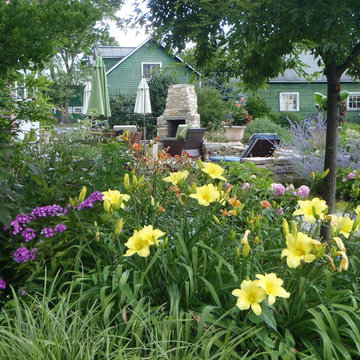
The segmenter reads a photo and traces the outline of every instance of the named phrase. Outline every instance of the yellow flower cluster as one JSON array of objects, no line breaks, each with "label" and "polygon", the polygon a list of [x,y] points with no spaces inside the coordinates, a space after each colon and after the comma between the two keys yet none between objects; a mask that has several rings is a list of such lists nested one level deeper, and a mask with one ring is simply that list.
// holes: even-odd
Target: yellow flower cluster
[{"label": "yellow flower cluster", "polygon": [[234,296],[238,297],[236,305],[241,310],[246,310],[250,308],[250,307],[257,316],[261,315],[262,312],[260,304],[268,295],[268,303],[270,306],[273,305],[276,300],[276,297],[288,298],[291,294],[282,287],[283,280],[277,277],[275,273],[265,274],[266,275],[259,274],[255,275],[258,280],[243,280],[241,284],[241,288],[233,290],[232,293]]},{"label": "yellow flower cluster", "polygon": [[129,201],[131,197],[127,194],[123,194],[119,192],[121,191],[115,190],[109,190],[105,192],[102,192],[103,196],[104,204],[104,208],[106,212],[110,213],[121,208],[124,209],[125,207],[124,201]]},{"label": "yellow flower cluster", "polygon": [[300,208],[293,213],[293,215],[303,215],[306,222],[311,223],[313,223],[317,218],[321,219],[325,219],[325,214],[327,210],[328,209],[325,201],[318,198],[314,198],[311,200],[307,200],[303,201],[298,199],[298,203]]},{"label": "yellow flower cluster", "polygon": [[158,229],[153,229],[153,225],[149,225],[138,231],[134,230],[133,236],[131,236],[125,244],[128,249],[124,256],[131,256],[136,253],[142,257],[146,257],[150,255],[150,251],[149,247],[154,245],[158,245],[160,236],[161,238],[165,233]]}]

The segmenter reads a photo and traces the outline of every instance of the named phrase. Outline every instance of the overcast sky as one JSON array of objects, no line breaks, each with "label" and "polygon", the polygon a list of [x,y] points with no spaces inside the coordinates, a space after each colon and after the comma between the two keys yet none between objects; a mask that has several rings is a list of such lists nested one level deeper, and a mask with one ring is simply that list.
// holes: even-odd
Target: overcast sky
[{"label": "overcast sky", "polygon": [[[130,29],[126,31],[121,30],[117,28],[114,22],[109,22],[110,26],[110,35],[114,37],[118,42],[120,46],[127,47],[136,47],[142,43],[142,42],[148,38],[143,29]],[[122,16],[120,17],[125,17],[132,14],[134,10],[133,1],[135,0],[125,0],[121,10],[116,14]]]}]

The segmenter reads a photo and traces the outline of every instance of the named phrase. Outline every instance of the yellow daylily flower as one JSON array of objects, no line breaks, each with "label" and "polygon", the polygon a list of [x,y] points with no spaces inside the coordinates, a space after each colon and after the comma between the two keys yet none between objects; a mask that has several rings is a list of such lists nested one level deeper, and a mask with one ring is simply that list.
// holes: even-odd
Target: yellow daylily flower
[{"label": "yellow daylily flower", "polygon": [[325,215],[324,213],[327,209],[327,206],[325,201],[318,198],[314,198],[311,200],[298,200],[298,202],[300,209],[296,210],[293,214],[294,215],[304,215],[304,218],[306,222],[311,223],[315,221],[316,220],[315,215],[318,215],[320,219],[324,219]]},{"label": "yellow daylily flower", "polygon": [[357,216],[359,217],[360,215],[360,205],[358,205],[354,210]]},{"label": "yellow daylily flower", "polygon": [[312,249],[313,245],[321,245],[320,242],[312,239],[302,232],[298,232],[297,234],[290,233],[286,236],[286,240],[287,248],[283,250],[281,254],[281,258],[287,256],[287,265],[291,268],[295,268],[300,265],[301,261],[307,262],[311,262],[315,260],[316,256],[310,253]]},{"label": "yellow daylily flower", "polygon": [[282,286],[283,282],[283,280],[277,277],[275,273],[272,273],[268,274],[264,274],[266,275],[258,274],[255,276],[259,279],[258,284],[265,291],[268,296],[268,301],[269,305],[271,305],[275,302],[276,298],[276,297],[280,297],[287,298],[290,296],[290,293],[285,290]]},{"label": "yellow daylily flower", "polygon": [[236,289],[232,291],[232,295],[238,297],[236,305],[240,310],[245,310],[251,308],[257,316],[261,315],[262,310],[260,304],[266,297],[266,292],[258,284],[258,280],[253,281],[249,280],[243,280],[241,284],[241,289]]},{"label": "yellow daylily flower", "polygon": [[190,173],[186,170],[182,171],[169,173],[171,174],[169,176],[164,178],[163,180],[166,182],[171,183],[175,186],[177,186],[181,181],[186,179]]},{"label": "yellow daylily flower", "polygon": [[196,193],[194,194],[190,194],[189,196],[197,200],[198,200],[199,204],[204,206],[208,206],[211,202],[219,201],[220,197],[220,193],[216,187],[212,184],[208,184],[201,187],[197,187],[196,189]]},{"label": "yellow daylily flower", "polygon": [[120,234],[122,230],[124,225],[124,221],[122,217],[121,219],[118,220],[115,226],[115,232],[114,230],[115,235],[119,235]]},{"label": "yellow daylily flower", "polygon": [[203,168],[200,170],[206,173],[213,179],[219,179],[225,181],[226,181],[226,177],[225,179],[222,175],[225,170],[220,166],[214,163],[203,163]]},{"label": "yellow daylily flower", "polygon": [[338,267],[339,272],[342,272],[342,270],[348,270],[348,268],[349,264],[347,255],[345,251],[338,251],[336,254],[342,257],[339,268]]},{"label": "yellow daylily flower", "polygon": [[340,240],[342,239],[338,237],[334,237],[333,239],[335,242],[340,251],[346,251],[345,245],[344,244],[342,240]]},{"label": "yellow daylily flower", "polygon": [[150,255],[150,251],[149,247],[153,245],[157,245],[161,236],[165,235],[165,233],[158,229],[153,229],[153,225],[149,225],[138,231],[134,229],[134,235],[128,239],[125,245],[128,249],[124,256],[131,256],[136,253],[142,257],[146,257]]},{"label": "yellow daylily flower", "polygon": [[101,193],[103,194],[104,206],[105,211],[109,213],[120,208],[124,209],[125,207],[124,203],[122,202],[130,200],[130,195],[121,193],[117,190],[110,190]]},{"label": "yellow daylily flower", "polygon": [[354,222],[354,220],[352,220],[348,217],[341,217],[337,220],[339,221],[338,229],[340,234],[344,235],[345,238],[348,238],[353,228]]},{"label": "yellow daylily flower", "polygon": [[241,243],[243,246],[243,248],[242,253],[244,257],[247,257],[249,255],[250,251],[250,246],[248,240],[248,235],[249,235],[251,231],[250,230],[246,230],[244,235],[241,241]]}]

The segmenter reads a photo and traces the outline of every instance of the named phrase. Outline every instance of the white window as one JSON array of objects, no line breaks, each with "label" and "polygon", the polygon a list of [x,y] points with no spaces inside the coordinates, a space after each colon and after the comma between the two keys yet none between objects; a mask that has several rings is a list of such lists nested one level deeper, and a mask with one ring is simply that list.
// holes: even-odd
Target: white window
[{"label": "white window", "polygon": [[15,82],[15,89],[14,87],[15,93],[15,98],[17,99],[21,99],[23,100],[27,98],[28,94],[27,88],[26,88],[24,83],[20,84],[17,82]]},{"label": "white window", "polygon": [[83,108],[81,107],[73,107],[73,113],[80,114],[82,114]]},{"label": "white window", "polygon": [[73,108],[72,107],[68,107],[68,113],[71,114],[73,113]]},{"label": "white window", "polygon": [[348,97],[347,100],[347,109],[350,111],[360,111],[360,92],[351,92]]},{"label": "white window", "polygon": [[141,63],[142,69],[142,76],[144,76],[146,80],[150,80],[151,77],[153,73],[157,72],[162,67],[162,63],[161,62],[153,63],[147,62],[143,62]]},{"label": "white window", "polygon": [[299,93],[295,92],[282,92],[284,93],[280,93],[280,111],[299,111]]}]

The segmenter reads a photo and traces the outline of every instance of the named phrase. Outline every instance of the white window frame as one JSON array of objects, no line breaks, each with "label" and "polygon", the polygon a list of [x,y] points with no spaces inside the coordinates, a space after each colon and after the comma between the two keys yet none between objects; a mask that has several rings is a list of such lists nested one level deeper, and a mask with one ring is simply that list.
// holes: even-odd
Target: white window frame
[{"label": "white window frame", "polygon": [[73,109],[73,113],[76,114],[82,114],[83,108],[79,106],[74,106]]},{"label": "white window frame", "polygon": [[[159,65],[160,70],[162,67],[162,63],[160,62],[141,62],[141,76],[144,76],[144,65]],[[150,77],[146,77],[145,76],[146,80],[148,80],[152,77],[151,76]]]},{"label": "white window frame", "polygon": [[23,91],[23,96],[21,96],[19,95],[19,91],[20,87],[18,86],[18,82],[16,81],[14,85],[15,86],[14,91],[15,99],[19,100],[23,100],[27,99],[28,95],[28,90],[25,86],[22,88],[21,88]]},{"label": "white window frame", "polygon": [[[360,111],[360,96],[360,92],[349,92],[349,95],[347,99],[347,110],[350,111]],[[359,105],[359,106],[354,108],[355,107],[350,108],[350,97],[353,96],[357,96],[358,98],[358,100],[356,101]]]},{"label": "white window frame", "polygon": [[[299,92],[280,92],[279,95],[279,97],[280,111],[287,112],[298,112],[299,110],[299,103],[300,101]],[[296,97],[296,109],[286,109],[285,106],[286,106],[284,100],[286,100],[282,97],[287,95],[295,95]]]},{"label": "white window frame", "polygon": [[72,114],[73,112],[73,108],[72,107],[68,107],[68,114]]}]

